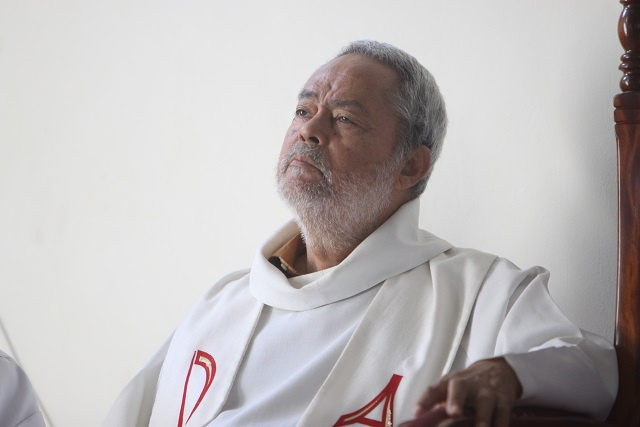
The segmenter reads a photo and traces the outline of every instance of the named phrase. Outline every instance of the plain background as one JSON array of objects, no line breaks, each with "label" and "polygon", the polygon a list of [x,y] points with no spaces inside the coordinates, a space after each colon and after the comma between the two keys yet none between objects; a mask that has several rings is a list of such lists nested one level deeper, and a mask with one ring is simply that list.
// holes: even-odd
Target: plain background
[{"label": "plain background", "polygon": [[[450,126],[443,154],[422,201],[421,226],[459,246],[473,247],[507,257],[522,267],[540,264],[552,271],[550,291],[567,315],[581,326],[613,339],[617,217],[616,161],[612,98],[618,91],[620,46],[615,33],[621,6],[615,1],[591,0],[326,1],[312,3],[288,1],[0,0],[0,315],[17,354],[57,427],[97,426],[120,390],[171,332],[194,301],[222,274],[248,266],[259,243],[290,216],[274,192],[274,165],[285,130],[294,113],[296,94],[308,76],[350,40],[368,38],[390,42],[413,54],[435,74],[448,105]],[[10,352],[6,337],[0,335],[2,348]]]}]

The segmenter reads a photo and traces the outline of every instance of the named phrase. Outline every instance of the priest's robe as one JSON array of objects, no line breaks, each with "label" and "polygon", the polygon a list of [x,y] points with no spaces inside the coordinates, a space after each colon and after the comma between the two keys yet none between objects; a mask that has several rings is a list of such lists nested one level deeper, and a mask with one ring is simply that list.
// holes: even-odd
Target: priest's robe
[{"label": "priest's robe", "polygon": [[573,325],[553,302],[547,290],[548,272],[540,266],[521,270],[507,260],[475,250],[458,248],[418,227],[419,201],[406,203],[335,268],[288,279],[268,258],[300,231],[292,221],[280,229],[260,247],[250,270],[235,272],[221,279],[196,303],[179,327],[119,396],[105,420],[104,426],[217,426],[254,425],[267,426],[372,425],[389,426],[411,419],[418,397],[444,374],[463,368],[480,359],[503,356],[515,371],[523,387],[520,403],[567,409],[605,418],[617,393],[617,370],[615,353],[610,343]]}]

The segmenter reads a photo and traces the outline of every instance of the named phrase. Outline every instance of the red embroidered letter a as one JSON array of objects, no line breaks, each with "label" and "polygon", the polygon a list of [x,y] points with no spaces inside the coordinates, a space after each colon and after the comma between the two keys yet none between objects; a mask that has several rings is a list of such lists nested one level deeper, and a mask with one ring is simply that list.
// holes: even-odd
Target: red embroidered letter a
[{"label": "red embroidered letter a", "polygon": [[[360,409],[352,413],[341,416],[338,421],[334,424],[334,427],[346,426],[350,425],[359,424],[375,427],[393,427],[393,403],[395,394],[401,380],[402,376],[394,374],[387,385],[384,388],[373,400]],[[381,419],[375,420],[365,417],[380,405],[383,405]]]}]

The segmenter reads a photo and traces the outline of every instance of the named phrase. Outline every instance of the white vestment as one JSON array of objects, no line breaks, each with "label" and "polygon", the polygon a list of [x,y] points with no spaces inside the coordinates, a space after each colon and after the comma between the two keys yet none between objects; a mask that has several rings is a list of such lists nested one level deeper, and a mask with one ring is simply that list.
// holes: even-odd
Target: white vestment
[{"label": "white vestment", "polygon": [[0,351],[0,426],[5,427],[44,427],[45,423],[34,392],[29,379],[20,366],[18,366],[14,360],[4,352]]},{"label": "white vestment", "polygon": [[[220,280],[192,309],[173,335],[123,391],[104,422],[105,427],[152,426],[296,425],[303,426],[357,425],[364,417],[385,426],[411,420],[416,401],[428,386],[450,371],[461,369],[478,360],[503,355],[515,371],[523,387],[522,403],[564,408],[604,418],[615,398],[617,386],[616,358],[612,346],[603,339],[581,331],[565,318],[547,293],[548,271],[538,267],[522,271],[504,259],[474,250],[458,248],[418,228],[419,201],[415,200],[404,205],[336,267],[301,278],[288,279],[267,259],[299,231],[294,222],[286,225],[264,244],[255,257],[251,270],[236,272]],[[268,344],[274,340],[278,343],[273,349]]]}]

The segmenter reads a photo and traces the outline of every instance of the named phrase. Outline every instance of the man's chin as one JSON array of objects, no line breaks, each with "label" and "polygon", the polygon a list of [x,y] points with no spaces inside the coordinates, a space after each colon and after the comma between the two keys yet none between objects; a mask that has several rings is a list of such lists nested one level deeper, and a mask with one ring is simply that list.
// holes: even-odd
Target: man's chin
[{"label": "man's chin", "polygon": [[326,202],[326,198],[313,193],[308,191],[280,191],[279,193],[283,201],[293,208],[299,207],[307,209],[311,206],[320,205]]},{"label": "man's chin", "polygon": [[280,177],[281,185],[289,187],[296,187],[304,189],[306,188],[310,189],[328,187],[325,177],[316,169],[309,169],[289,168],[285,174]]},{"label": "man's chin", "polygon": [[277,183],[278,191],[281,196],[285,201],[290,200],[297,200],[301,199],[306,200],[315,200],[322,201],[332,196],[332,191],[324,180],[314,179],[309,179],[289,176],[279,179]]},{"label": "man's chin", "polygon": [[292,211],[300,216],[302,216],[310,211],[316,211],[317,209],[327,205],[329,197],[327,194],[322,191],[318,191],[318,188],[309,188],[309,186],[304,186],[288,187],[284,188],[279,186],[278,191],[280,197],[288,206]]},{"label": "man's chin", "polygon": [[320,169],[308,162],[299,161],[293,160],[287,167],[285,171],[285,175],[296,177],[302,177],[303,179],[306,177],[313,179],[325,179],[323,174]]}]

